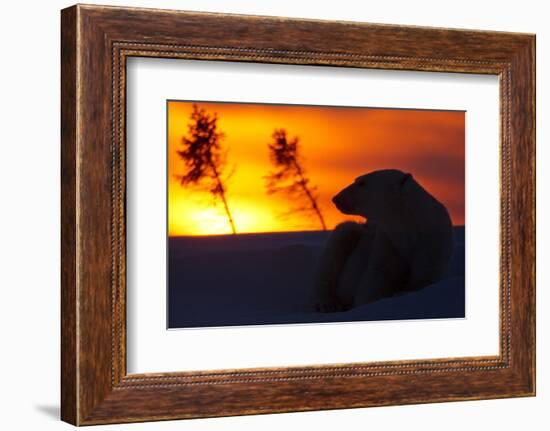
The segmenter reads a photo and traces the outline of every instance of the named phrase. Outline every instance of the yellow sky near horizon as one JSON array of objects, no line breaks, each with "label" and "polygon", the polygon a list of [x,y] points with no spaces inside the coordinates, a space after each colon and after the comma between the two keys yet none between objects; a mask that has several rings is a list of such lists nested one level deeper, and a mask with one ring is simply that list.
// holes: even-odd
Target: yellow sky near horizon
[{"label": "yellow sky near horizon", "polygon": [[266,194],[265,176],[275,168],[271,165],[267,144],[271,142],[274,129],[285,128],[290,138],[298,136],[304,167],[312,185],[317,186],[318,202],[329,229],[342,221],[353,219],[340,213],[331,202],[331,197],[362,174],[379,169],[394,168],[409,172],[431,193],[447,207],[455,225],[464,224],[465,113],[456,111],[439,111],[259,104],[168,101],[168,230],[170,236],[228,234],[231,229],[220,200],[215,200],[206,190],[191,186],[182,187],[176,176],[183,173],[184,165],[176,150],[182,149],[182,138],[187,135],[193,103],[211,113],[218,113],[218,130],[225,134],[221,145],[227,152],[227,171],[235,170],[227,184],[227,201],[235,222],[237,233],[321,230],[320,222],[310,211],[284,215],[296,207],[304,206],[305,202],[294,202],[283,192],[271,195]]}]

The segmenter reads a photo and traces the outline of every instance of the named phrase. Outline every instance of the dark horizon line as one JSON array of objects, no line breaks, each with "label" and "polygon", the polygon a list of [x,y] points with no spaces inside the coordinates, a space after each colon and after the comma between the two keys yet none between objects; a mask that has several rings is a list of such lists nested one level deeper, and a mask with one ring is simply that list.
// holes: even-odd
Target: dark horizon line
[{"label": "dark horizon line", "polygon": [[[311,233],[330,232],[334,229],[327,229],[326,231],[318,229],[314,230],[306,230],[284,231],[278,231],[274,232],[272,231],[250,232],[245,232],[233,234],[232,233],[216,234],[189,235],[168,235],[168,238],[191,238],[210,237],[233,236],[241,236],[248,235],[250,236],[255,235],[259,235],[274,234],[272,235],[295,233]],[[464,228],[466,224],[453,224],[452,227],[455,228]]]},{"label": "dark horizon line", "polygon": [[324,105],[306,104],[280,103],[258,102],[247,102],[225,101],[192,100],[178,99],[166,99],[167,106],[171,102],[196,103],[211,103],[224,104],[247,105],[258,105],[281,106],[304,107],[333,108],[358,109],[400,110],[403,111],[418,111],[441,112],[459,112],[466,113],[466,110],[454,109],[419,108],[408,108],[390,107],[368,106],[335,105]]}]

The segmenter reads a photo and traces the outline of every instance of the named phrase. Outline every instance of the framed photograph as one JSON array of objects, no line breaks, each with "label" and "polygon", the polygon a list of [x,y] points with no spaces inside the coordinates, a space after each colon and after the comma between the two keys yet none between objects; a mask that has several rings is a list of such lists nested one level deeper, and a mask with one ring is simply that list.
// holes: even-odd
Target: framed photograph
[{"label": "framed photograph", "polygon": [[240,103],[168,100],[167,104],[168,218],[168,328],[363,321],[465,317],[465,226],[465,111],[448,111],[307,105]]},{"label": "framed photograph", "polygon": [[535,35],[523,34],[81,5],[62,10],[62,185],[62,420],[83,425],[526,396],[535,395]]}]

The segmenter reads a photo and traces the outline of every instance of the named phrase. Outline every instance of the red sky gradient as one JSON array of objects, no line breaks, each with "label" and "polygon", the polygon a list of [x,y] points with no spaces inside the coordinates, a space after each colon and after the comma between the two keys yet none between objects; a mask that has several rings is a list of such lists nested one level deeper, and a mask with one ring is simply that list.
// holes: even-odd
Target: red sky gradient
[{"label": "red sky gradient", "polygon": [[341,221],[352,219],[340,213],[330,201],[333,196],[360,175],[379,169],[394,168],[412,173],[418,182],[447,207],[455,225],[464,224],[465,185],[465,113],[460,111],[440,111],[231,103],[188,102],[168,101],[168,226],[170,236],[223,234],[232,233],[220,201],[214,201],[211,195],[197,187],[182,187],[175,176],[183,172],[184,166],[176,151],[181,148],[182,137],[186,135],[193,103],[219,116],[218,127],[225,135],[221,145],[227,152],[227,170],[235,170],[227,184],[227,200],[234,217],[237,233],[320,230],[319,220],[312,214],[302,213],[283,215],[302,203],[292,201],[283,193],[270,195],[266,193],[264,176],[273,170],[269,157],[268,147],[274,128],[285,128],[290,137],[298,136],[305,168],[312,185],[317,185],[320,207],[330,230]]}]

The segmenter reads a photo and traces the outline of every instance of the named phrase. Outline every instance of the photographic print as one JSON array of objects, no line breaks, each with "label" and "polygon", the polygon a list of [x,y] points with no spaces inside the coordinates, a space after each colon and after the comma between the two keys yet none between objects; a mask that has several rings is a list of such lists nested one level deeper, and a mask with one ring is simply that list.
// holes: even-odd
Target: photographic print
[{"label": "photographic print", "polygon": [[465,111],[457,111],[167,100],[168,279],[168,329],[201,327],[450,318],[465,318]]}]

